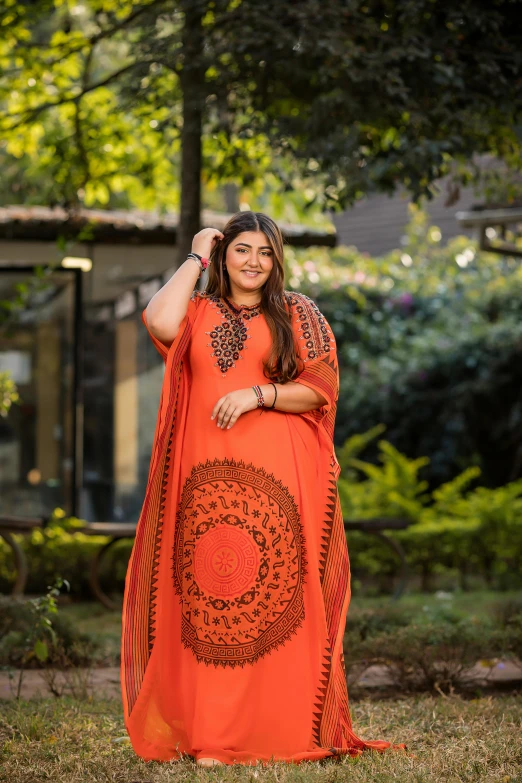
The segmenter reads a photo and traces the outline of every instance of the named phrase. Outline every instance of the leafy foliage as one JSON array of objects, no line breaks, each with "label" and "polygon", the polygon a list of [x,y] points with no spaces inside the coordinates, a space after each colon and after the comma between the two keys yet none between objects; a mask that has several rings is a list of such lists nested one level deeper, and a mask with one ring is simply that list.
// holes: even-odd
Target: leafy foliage
[{"label": "leafy foliage", "polygon": [[469,237],[457,237],[441,248],[439,228],[429,225],[425,212],[413,208],[403,248],[376,259],[344,246],[329,252],[287,250],[289,285],[314,297],[334,329],[341,363],[341,386],[336,431],[339,447],[348,437],[384,424],[389,442],[411,457],[430,457],[430,466],[425,475],[431,486],[450,480],[471,463],[479,466],[487,486],[499,486],[522,475],[522,399],[519,392],[522,382],[522,267],[515,260],[481,252]]},{"label": "leafy foliage", "polygon": [[520,667],[522,658],[522,617],[520,600],[513,598],[498,598],[484,607],[485,594],[477,594],[469,609],[460,605],[456,594],[440,591],[427,601],[416,605],[411,603],[359,608],[355,605],[348,614],[344,645],[349,685],[354,690],[369,667],[375,664],[384,666],[393,686],[403,691],[426,690],[438,693],[477,687],[477,664],[486,682],[497,666],[504,667],[506,660]]},{"label": "leafy foliage", "polygon": [[369,664],[384,664],[395,686],[403,692],[422,690],[448,692],[457,687],[476,687],[474,668],[479,661],[486,661],[484,675],[494,667],[503,648],[500,633],[482,623],[478,623],[471,618],[456,621],[416,622],[360,640],[351,632],[346,639],[349,678],[352,666],[357,665],[358,679]]},{"label": "leafy foliage", "polygon": [[0,416],[6,417],[12,405],[19,401],[19,396],[16,385],[10,376],[8,372],[0,372]]},{"label": "leafy foliage", "polygon": [[[348,465],[359,470],[366,480],[357,480],[352,474],[346,478],[342,472],[339,481],[339,493],[345,518],[409,517],[414,523],[406,530],[388,534],[395,537],[403,544],[411,570],[420,578],[421,589],[433,588],[433,577],[442,573],[453,574],[460,587],[467,588],[470,580],[481,580],[491,587],[516,586],[522,563],[522,479],[495,489],[469,486],[481,475],[479,467],[468,468],[453,480],[428,493],[427,483],[417,474],[430,460],[409,459],[384,440],[379,440],[381,466],[350,458]],[[356,577],[378,576],[382,586],[394,576],[398,565],[391,554],[362,534],[348,533],[352,560],[352,569]]]},{"label": "leafy foliage", "polygon": [[[101,547],[110,540],[105,536],[89,536],[78,531],[84,523],[73,517],[66,517],[62,509],[56,509],[47,527],[40,529],[35,529],[28,535],[22,537],[20,542],[23,547],[29,566],[29,571],[27,588],[28,593],[41,593],[58,573],[70,584],[70,589],[73,596],[88,599],[92,597],[89,581],[89,576],[92,560]],[[125,540],[114,547],[104,561],[100,574],[101,581],[107,591],[122,590],[125,576],[127,562],[132,544],[131,540]],[[0,589],[6,591],[12,580],[12,552],[4,542],[0,539]]]},{"label": "leafy foliage", "polygon": [[384,0],[374,3],[304,0],[298,3],[212,0],[121,0],[88,0],[80,5],[72,0],[41,0],[28,4],[9,1],[0,13],[3,38],[0,48],[0,98],[6,183],[4,193],[18,193],[21,200],[98,206],[134,204],[159,207],[178,206],[177,185],[185,123],[199,112],[203,121],[192,128],[205,142],[190,152],[205,161],[206,183],[227,180],[250,184],[276,168],[283,193],[296,188],[296,171],[287,162],[298,162],[300,181],[308,177],[306,204],[339,208],[374,189],[390,192],[402,183],[417,197],[429,193],[433,180],[450,171],[459,182],[476,177],[476,169],[465,165],[477,152],[492,154],[517,169],[520,163],[520,93],[518,86],[522,65],[517,29],[520,0],[506,0],[437,4],[429,0],[411,0],[407,5]]},{"label": "leafy foliage", "polygon": [[41,666],[56,664],[58,658],[67,653],[69,665],[76,665],[83,662],[74,652],[77,648],[77,642],[81,641],[91,648],[88,638],[82,638],[63,617],[58,615],[57,599],[63,586],[69,589],[68,582],[57,576],[52,584],[48,585],[44,594],[34,599],[11,599],[1,598],[0,603],[0,664],[5,665],[16,665],[18,669],[18,679],[16,697],[20,698],[24,670],[29,666]]}]

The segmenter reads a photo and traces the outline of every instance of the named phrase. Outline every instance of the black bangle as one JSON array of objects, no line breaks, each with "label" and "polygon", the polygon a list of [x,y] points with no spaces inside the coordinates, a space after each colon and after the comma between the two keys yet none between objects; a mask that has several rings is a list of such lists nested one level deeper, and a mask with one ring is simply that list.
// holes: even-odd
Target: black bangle
[{"label": "black bangle", "polygon": [[274,386],[275,394],[274,400],[272,406],[271,404],[270,409],[272,409],[275,407],[275,403],[277,398],[277,389],[276,385],[272,382],[269,382],[270,384]]},{"label": "black bangle", "polygon": [[202,257],[195,253],[192,252],[187,255],[187,260],[192,259],[198,266],[200,270],[200,275],[203,270]]}]

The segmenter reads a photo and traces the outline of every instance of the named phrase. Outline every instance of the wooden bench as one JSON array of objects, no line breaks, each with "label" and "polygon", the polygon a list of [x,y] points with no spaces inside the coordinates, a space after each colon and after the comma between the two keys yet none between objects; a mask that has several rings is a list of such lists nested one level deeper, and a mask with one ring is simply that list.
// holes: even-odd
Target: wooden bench
[{"label": "wooden bench", "polygon": [[401,563],[400,580],[392,596],[393,600],[397,600],[403,593],[406,587],[408,578],[408,569],[405,552],[399,541],[388,537],[384,531],[399,530],[403,530],[414,524],[414,520],[407,518],[385,518],[353,519],[344,519],[344,526],[346,531],[353,530],[374,535],[388,545],[399,558]]},{"label": "wooden bench", "polygon": [[[42,529],[49,522],[49,517],[22,517],[7,515],[0,515],[0,535],[12,550],[16,576],[15,583],[12,589],[12,596],[22,596],[25,591],[28,575],[28,569],[26,557],[22,547],[13,536],[17,534],[26,534],[35,529]],[[89,580],[92,591],[96,598],[106,607],[112,609],[116,608],[116,603],[105,594],[100,586],[99,571],[102,558],[115,542],[123,538],[135,538],[136,523],[117,523],[91,522],[76,530],[87,535],[100,535],[109,537],[109,541],[101,547],[92,560],[90,571]]]},{"label": "wooden bench", "polygon": [[23,517],[7,515],[0,515],[0,535],[12,550],[13,554],[16,575],[16,579],[12,591],[12,596],[20,596],[24,595],[28,574],[27,561],[23,549],[13,536],[13,534],[27,534],[38,528],[43,528],[48,522],[48,517]]},{"label": "wooden bench", "polygon": [[89,577],[89,581],[91,589],[95,597],[108,609],[118,609],[118,604],[107,595],[103,590],[100,583],[100,577],[99,572],[102,559],[108,550],[118,541],[125,538],[135,538],[137,523],[99,522],[91,522],[76,530],[87,535],[97,536],[99,535],[109,537],[109,541],[100,548],[92,560]]}]

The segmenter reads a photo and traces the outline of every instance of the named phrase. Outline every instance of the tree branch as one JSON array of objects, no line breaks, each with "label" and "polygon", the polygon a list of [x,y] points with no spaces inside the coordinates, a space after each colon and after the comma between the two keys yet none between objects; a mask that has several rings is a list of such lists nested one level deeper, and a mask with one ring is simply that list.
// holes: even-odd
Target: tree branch
[{"label": "tree branch", "polygon": [[106,85],[123,74],[137,66],[156,61],[154,60],[137,61],[130,64],[119,69],[105,78],[91,85],[86,86],[76,95],[62,98],[56,101],[49,101],[29,110],[25,111],[23,116],[11,126],[4,127],[4,131],[9,132],[15,130],[24,124],[35,120],[44,111],[69,103],[78,103],[86,94]]}]

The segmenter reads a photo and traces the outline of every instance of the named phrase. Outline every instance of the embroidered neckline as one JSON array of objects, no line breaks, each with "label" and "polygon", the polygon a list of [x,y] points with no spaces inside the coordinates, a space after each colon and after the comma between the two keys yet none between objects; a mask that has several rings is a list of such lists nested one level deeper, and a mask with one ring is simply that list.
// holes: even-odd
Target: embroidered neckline
[{"label": "embroidered neckline", "polygon": [[248,322],[252,319],[260,316],[261,312],[259,304],[238,307],[226,297],[221,298],[216,295],[209,295],[209,300],[212,305],[220,313],[221,323],[214,326],[213,330],[204,332],[213,340],[206,345],[214,350],[210,354],[218,360],[213,365],[219,367],[224,378],[229,369],[236,366],[236,362],[243,358],[242,353],[246,347],[246,341],[253,338],[248,332]]},{"label": "embroidered neckline", "polygon": [[224,301],[236,312],[243,310],[254,311],[255,309],[260,307],[261,303],[262,302],[258,302],[252,305],[242,304],[238,304],[228,297],[224,296]]}]

